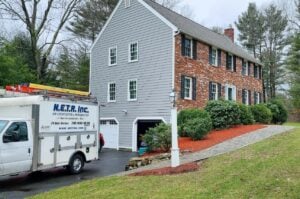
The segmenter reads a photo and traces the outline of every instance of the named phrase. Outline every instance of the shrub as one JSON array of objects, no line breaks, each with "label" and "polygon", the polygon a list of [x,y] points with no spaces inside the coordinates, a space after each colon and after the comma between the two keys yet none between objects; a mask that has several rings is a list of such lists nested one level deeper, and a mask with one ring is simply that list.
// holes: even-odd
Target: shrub
[{"label": "shrub", "polygon": [[243,104],[239,104],[240,114],[240,120],[241,124],[247,125],[249,124],[253,124],[254,122],[254,118],[249,106],[247,106]]},{"label": "shrub", "polygon": [[148,147],[148,150],[151,151],[156,150],[160,150],[169,151],[169,150],[171,147],[171,126],[163,123],[162,123],[157,126],[153,128],[150,128],[146,133],[143,138]]},{"label": "shrub", "polygon": [[209,101],[205,109],[210,115],[212,120],[213,128],[216,129],[222,129],[227,128],[233,125],[240,124],[240,111],[239,107],[235,102],[219,100],[219,101]]},{"label": "shrub", "polygon": [[186,122],[183,128],[187,135],[193,139],[191,140],[199,140],[204,138],[212,129],[212,122],[210,117],[208,113],[206,113],[206,117],[200,117],[192,119]]},{"label": "shrub", "polygon": [[272,123],[277,124],[282,124],[286,122],[288,117],[288,113],[287,110],[281,101],[279,100],[273,99],[275,100],[272,100],[267,103],[267,107],[271,110],[272,114]]},{"label": "shrub", "polygon": [[254,117],[255,122],[265,124],[269,124],[271,122],[272,118],[272,113],[270,109],[264,104],[256,104],[258,105],[251,106],[251,111]]},{"label": "shrub", "polygon": [[209,117],[208,113],[206,111],[199,109],[187,109],[179,112],[177,120],[178,122],[178,132],[181,137],[183,137],[188,136],[184,129],[183,129],[186,123],[191,120],[197,118],[206,118],[207,116]]}]

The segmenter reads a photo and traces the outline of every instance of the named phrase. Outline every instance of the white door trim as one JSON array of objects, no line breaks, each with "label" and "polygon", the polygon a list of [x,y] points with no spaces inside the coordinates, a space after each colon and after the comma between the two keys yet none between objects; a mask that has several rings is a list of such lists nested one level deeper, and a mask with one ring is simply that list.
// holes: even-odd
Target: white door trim
[{"label": "white door trim", "polygon": [[164,122],[165,123],[167,123],[165,119],[162,117],[137,117],[133,122],[132,138],[132,151],[135,152],[137,151],[137,122],[140,120],[160,120]]},{"label": "white door trim", "polygon": [[[101,130],[100,127],[101,126],[100,121],[103,120],[115,120],[117,123],[117,133],[118,131],[117,138],[117,150],[119,150],[119,136],[120,138],[119,134],[120,136],[119,127],[119,122],[116,117],[100,117],[99,124],[99,130]],[[105,137],[104,140],[105,142]]]}]

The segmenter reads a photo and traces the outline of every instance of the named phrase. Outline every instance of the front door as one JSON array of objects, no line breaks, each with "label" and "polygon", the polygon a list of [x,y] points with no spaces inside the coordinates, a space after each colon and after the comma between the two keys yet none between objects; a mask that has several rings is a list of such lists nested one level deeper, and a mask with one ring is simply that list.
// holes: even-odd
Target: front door
[{"label": "front door", "polygon": [[18,173],[19,172],[29,171],[31,167],[32,163],[32,135],[28,132],[32,132],[31,126],[30,126],[29,122],[12,122],[9,126],[1,135],[0,145],[1,155],[0,159],[2,160],[2,175]]}]

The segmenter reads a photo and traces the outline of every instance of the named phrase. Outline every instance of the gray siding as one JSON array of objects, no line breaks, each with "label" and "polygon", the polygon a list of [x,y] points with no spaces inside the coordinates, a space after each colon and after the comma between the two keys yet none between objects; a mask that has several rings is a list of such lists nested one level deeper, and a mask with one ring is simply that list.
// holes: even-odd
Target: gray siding
[{"label": "gray siding", "polygon": [[[156,16],[136,0],[132,0],[129,8],[124,7],[123,1],[115,14],[91,52],[91,79],[90,88],[93,95],[96,95],[101,104],[106,106],[100,108],[100,117],[105,118],[116,117],[120,123],[119,147],[132,148],[132,141],[133,121],[138,117],[163,117],[168,123],[170,120],[170,109],[169,94],[172,89],[173,33],[171,28],[164,23]],[[128,63],[128,44],[138,40],[139,54],[139,62]],[[131,102],[127,101],[128,83],[129,79],[137,79],[137,96],[138,100]],[[107,102],[108,82],[116,82],[116,103],[110,103]],[[108,66],[108,49],[117,45],[117,66]],[[128,114],[123,113],[122,110],[127,110]]]}]

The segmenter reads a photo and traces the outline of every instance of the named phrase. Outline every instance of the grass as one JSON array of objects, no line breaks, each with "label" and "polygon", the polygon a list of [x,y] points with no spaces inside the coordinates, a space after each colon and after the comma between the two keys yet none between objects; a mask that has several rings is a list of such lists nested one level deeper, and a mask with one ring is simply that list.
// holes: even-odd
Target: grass
[{"label": "grass", "polygon": [[289,126],[300,127],[300,123],[292,122],[288,122],[283,125],[285,126]]},{"label": "grass", "polygon": [[34,198],[107,198],[120,198],[124,199],[145,198],[203,198],[207,199],[212,198],[222,198],[226,199],[237,198],[299,198],[300,194],[300,129],[297,129],[292,132],[277,136],[234,152],[212,158],[203,163],[200,170],[195,172],[171,176],[125,177],[109,177],[87,181],[47,193],[35,196]]}]

